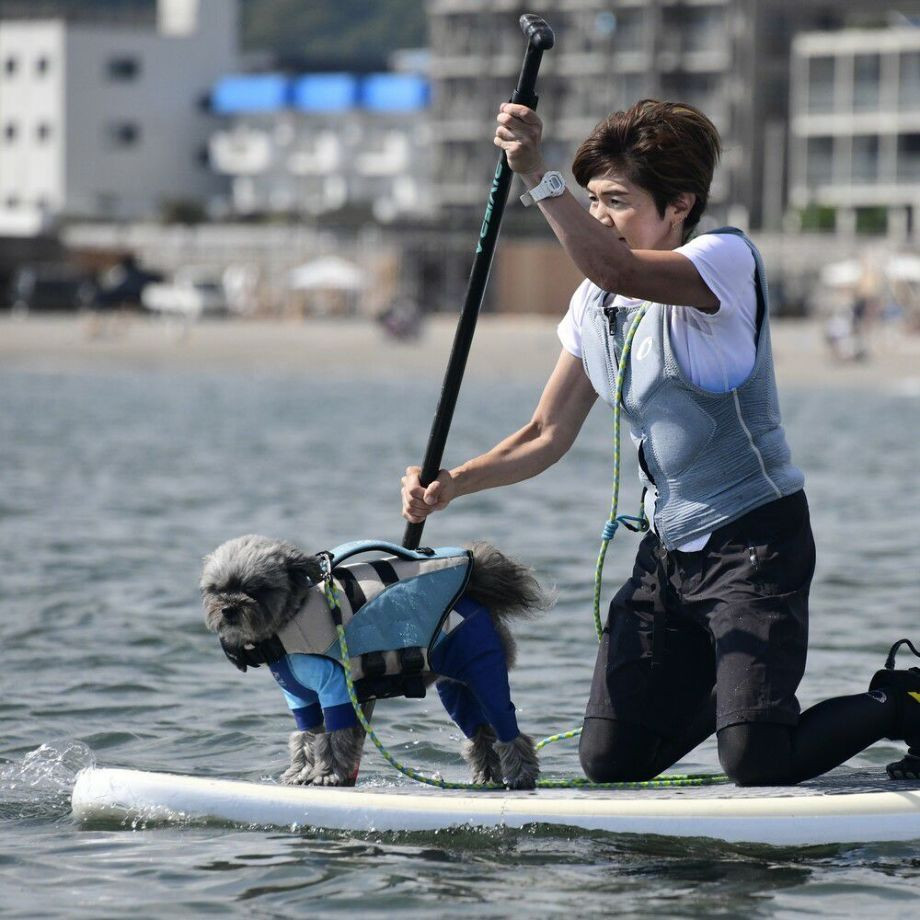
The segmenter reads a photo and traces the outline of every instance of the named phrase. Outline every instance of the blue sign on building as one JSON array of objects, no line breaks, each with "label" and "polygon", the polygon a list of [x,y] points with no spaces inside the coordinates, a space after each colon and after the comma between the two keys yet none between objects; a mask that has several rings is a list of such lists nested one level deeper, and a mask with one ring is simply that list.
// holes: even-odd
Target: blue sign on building
[{"label": "blue sign on building", "polygon": [[255,75],[229,75],[219,80],[212,91],[211,100],[212,110],[219,114],[238,114],[250,112],[266,112],[280,110],[288,105],[289,87],[289,79],[281,74],[257,74]]},{"label": "blue sign on building", "polygon": [[382,111],[409,111],[425,108],[429,102],[429,83],[422,77],[414,74],[381,73],[370,75],[364,78],[361,85],[361,105],[369,110]]},{"label": "blue sign on building", "polygon": [[354,75],[343,73],[318,73],[304,76],[294,81],[292,88],[292,105],[299,110],[314,112],[324,112],[343,111],[355,107],[358,102],[358,81]]}]

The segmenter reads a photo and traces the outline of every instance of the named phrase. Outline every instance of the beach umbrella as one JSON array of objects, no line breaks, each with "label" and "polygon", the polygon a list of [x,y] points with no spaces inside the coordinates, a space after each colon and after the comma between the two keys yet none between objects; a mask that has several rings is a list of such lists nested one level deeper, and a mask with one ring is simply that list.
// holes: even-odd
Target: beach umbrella
[{"label": "beach umbrella", "polygon": [[364,288],[366,283],[365,274],[356,264],[335,255],[314,260],[292,269],[288,274],[288,286],[294,290],[325,290],[358,292]]},{"label": "beach umbrella", "polygon": [[828,264],[823,267],[820,274],[820,279],[822,284],[829,287],[846,287],[858,284],[862,278],[864,271],[862,263],[857,260],[851,259]]},{"label": "beach umbrella", "polygon": [[909,254],[901,254],[890,257],[885,267],[885,276],[890,281],[920,282],[920,257]]}]

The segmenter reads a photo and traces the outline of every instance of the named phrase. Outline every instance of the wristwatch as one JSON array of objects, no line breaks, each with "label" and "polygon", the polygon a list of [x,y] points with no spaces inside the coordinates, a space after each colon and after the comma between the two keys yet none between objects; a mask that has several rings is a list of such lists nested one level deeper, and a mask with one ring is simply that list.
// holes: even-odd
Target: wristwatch
[{"label": "wristwatch", "polygon": [[566,188],[564,177],[559,171],[547,171],[538,185],[523,194],[520,198],[523,205],[527,207],[546,198],[557,197],[561,196]]}]

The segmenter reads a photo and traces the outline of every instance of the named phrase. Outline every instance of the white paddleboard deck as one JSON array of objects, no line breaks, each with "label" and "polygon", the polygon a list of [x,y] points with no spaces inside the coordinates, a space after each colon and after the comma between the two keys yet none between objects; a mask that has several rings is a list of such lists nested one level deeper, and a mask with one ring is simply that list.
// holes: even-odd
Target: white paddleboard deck
[{"label": "white paddleboard deck", "polygon": [[72,812],[78,820],[139,820],[155,822],[215,821],[242,825],[332,829],[350,831],[429,831],[454,827],[521,827],[534,824],[566,826],[604,832],[714,838],[726,841],[789,845],[920,840],[920,783],[891,781],[879,774],[839,773],[794,787],[740,789],[732,785],[638,790],[540,790],[533,792],[465,792],[416,786],[336,788],[295,787],[119,769],[90,768],[79,773],[72,795]]}]

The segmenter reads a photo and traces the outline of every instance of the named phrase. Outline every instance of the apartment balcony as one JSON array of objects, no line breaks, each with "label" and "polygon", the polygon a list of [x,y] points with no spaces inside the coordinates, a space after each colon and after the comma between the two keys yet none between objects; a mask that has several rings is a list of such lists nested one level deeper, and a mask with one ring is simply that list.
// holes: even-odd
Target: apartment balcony
[{"label": "apartment balcony", "polygon": [[842,111],[833,113],[807,114],[800,113],[793,116],[791,123],[793,136],[805,137],[826,136],[841,136],[871,134],[899,134],[920,132],[920,107],[915,111],[895,110],[867,112]]},{"label": "apartment balcony", "polygon": [[883,207],[902,207],[908,201],[920,201],[920,177],[911,182],[885,182],[854,184],[847,182],[829,182],[816,186],[801,184],[794,185],[791,190],[790,202],[794,207],[803,208],[812,203],[827,207],[844,208]]},{"label": "apartment balcony", "polygon": [[257,175],[265,172],[270,168],[273,158],[273,146],[271,138],[267,131],[247,129],[234,129],[236,130],[219,132],[212,136],[209,143],[209,152],[210,162],[214,170],[225,175]]},{"label": "apartment balcony", "polygon": [[327,132],[316,135],[308,146],[304,146],[291,152],[287,158],[287,168],[294,176],[320,176],[341,171],[342,167],[342,146],[338,137],[333,132]]},{"label": "apartment balcony", "polygon": [[438,182],[434,192],[440,207],[459,207],[482,206],[484,198],[481,182],[475,185],[470,183],[454,183]]},{"label": "apartment balcony", "polygon": [[430,77],[434,80],[459,77],[472,78],[484,76],[497,77],[507,76],[515,80],[520,71],[521,63],[521,56],[481,54],[474,48],[467,53],[433,56],[429,65]]},{"label": "apartment balcony", "polygon": [[556,59],[554,73],[560,76],[571,77],[577,77],[593,75],[608,75],[612,69],[612,59],[610,55],[594,52],[588,52],[579,54],[560,54]]},{"label": "apartment balcony", "polygon": [[356,172],[363,176],[370,177],[378,177],[395,176],[407,172],[410,166],[411,154],[410,138],[404,133],[398,132],[391,132],[384,136],[382,143],[375,149],[371,149],[357,155],[354,159],[354,165]]},{"label": "apartment balcony", "polygon": [[448,120],[436,120],[432,122],[433,136],[437,138],[436,143],[471,141],[488,142],[491,123],[481,117],[481,112],[474,112],[460,113]]}]

